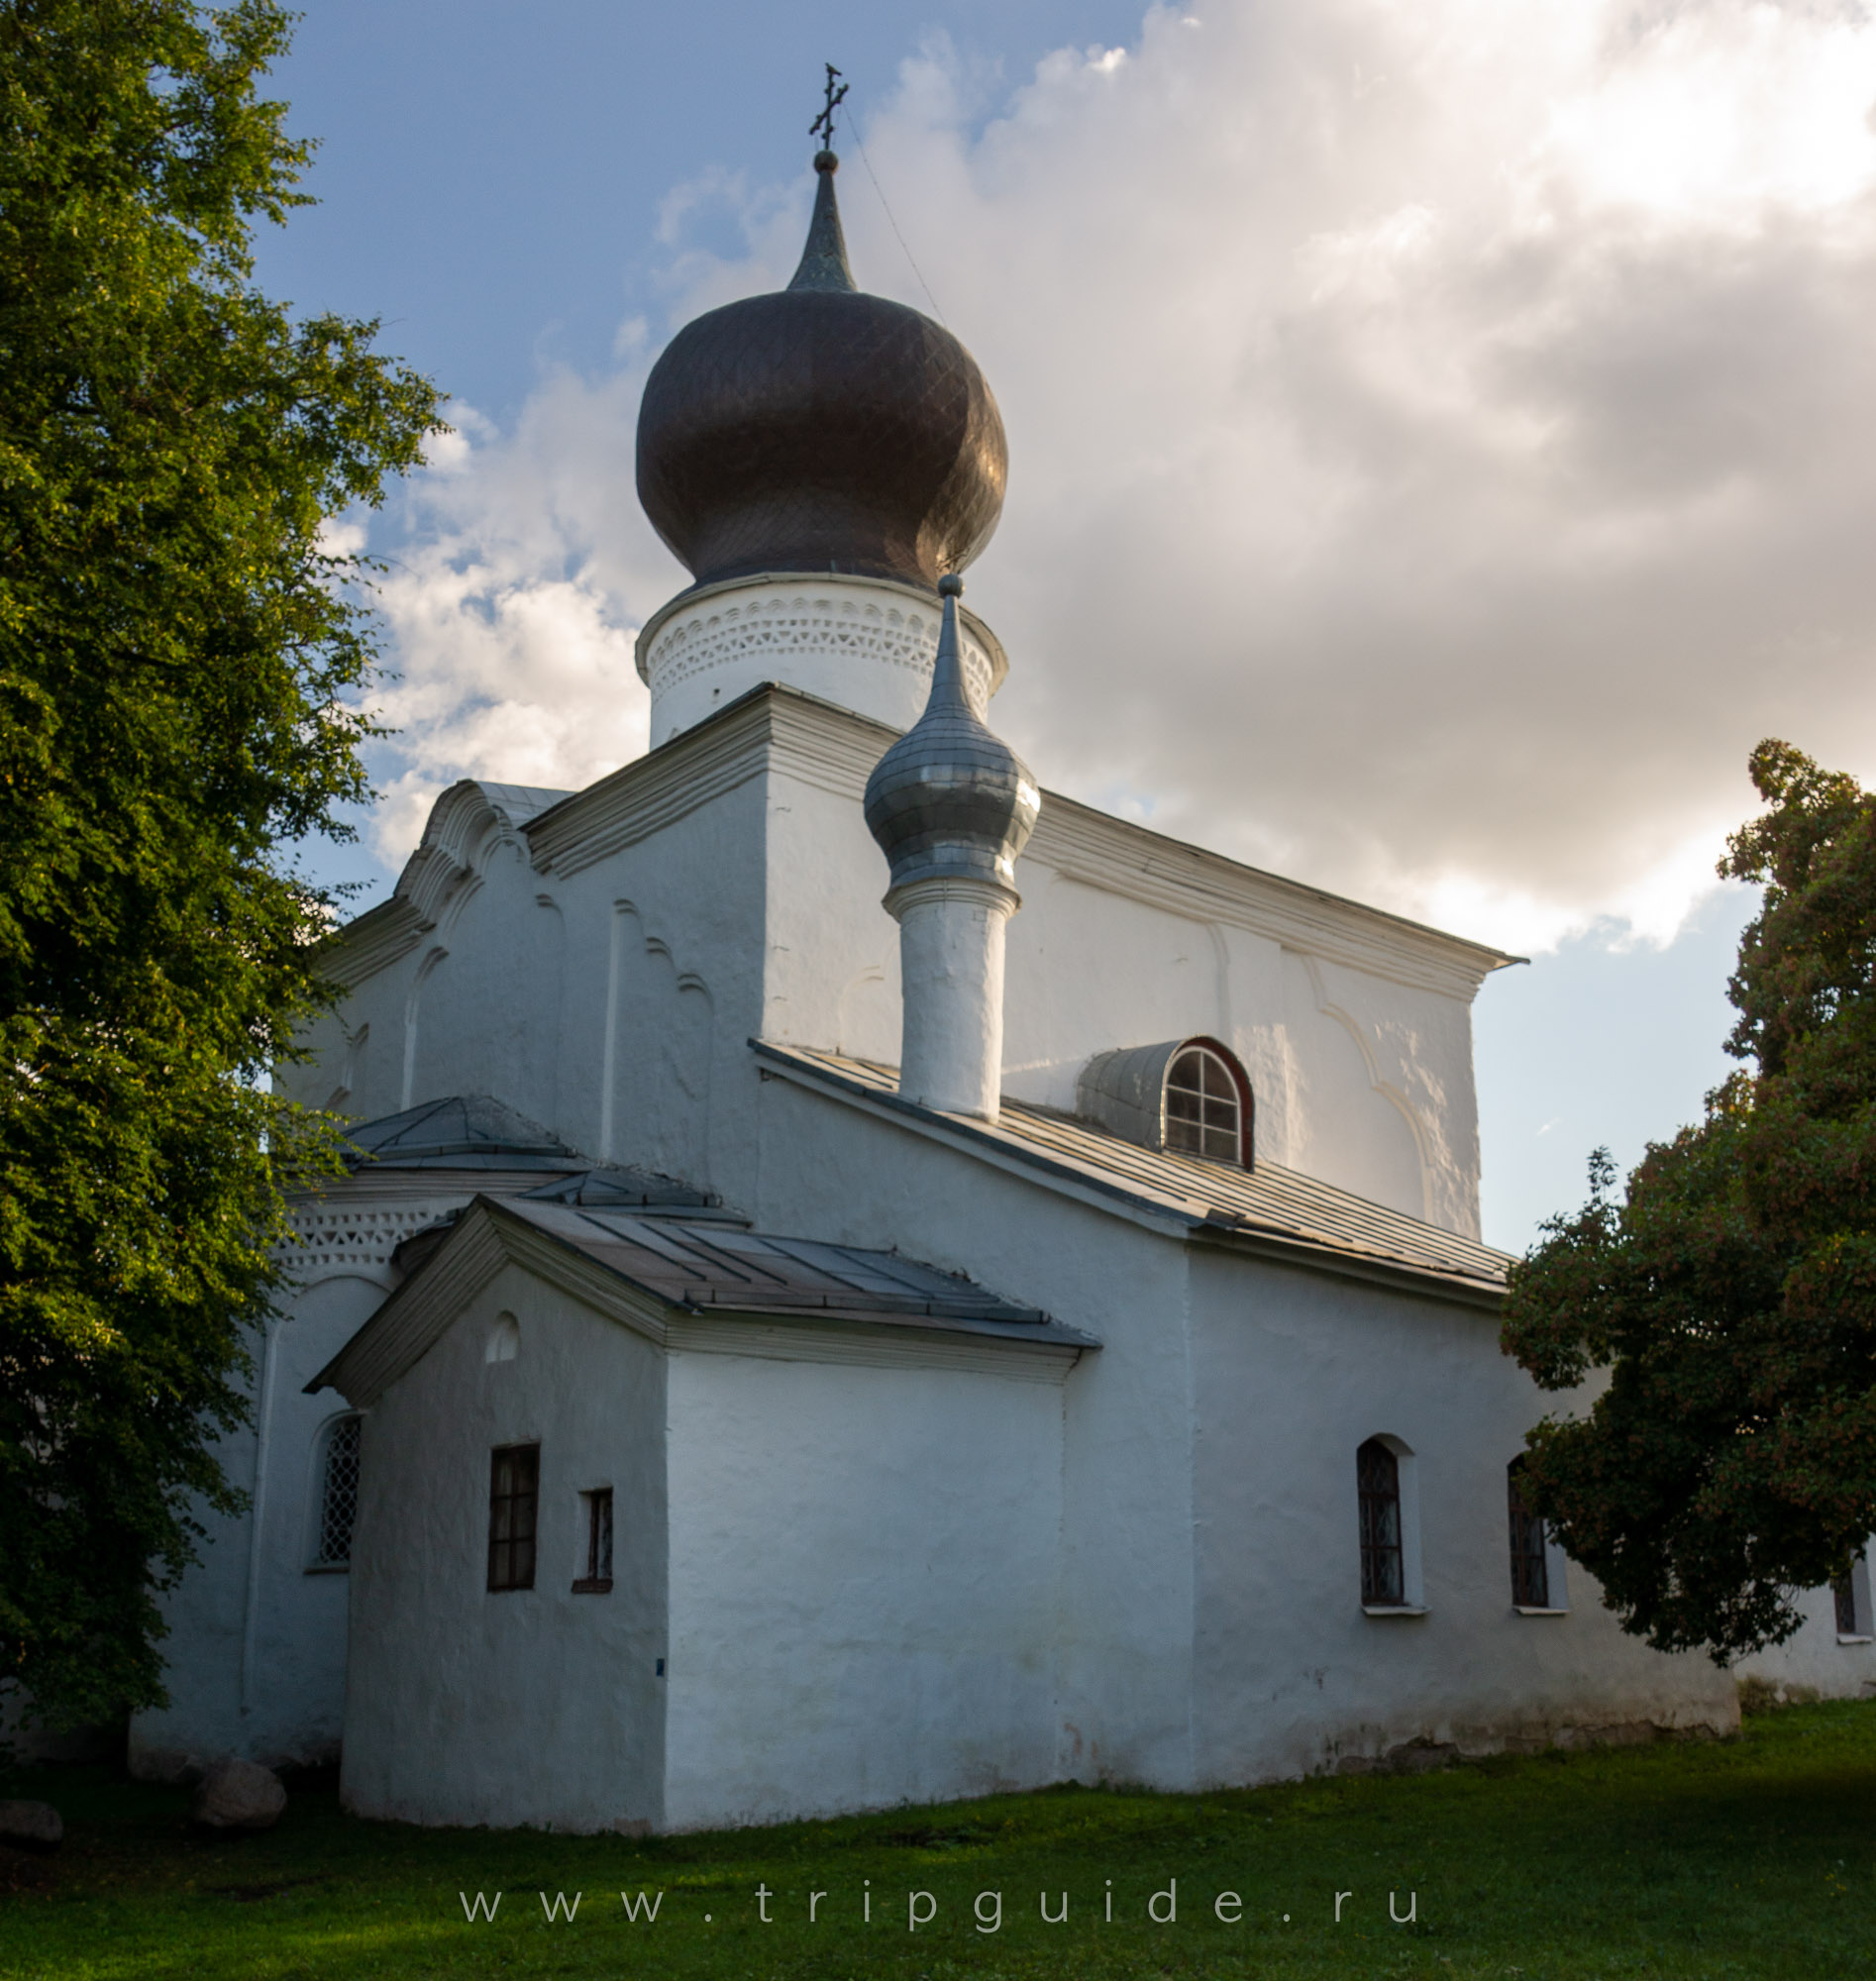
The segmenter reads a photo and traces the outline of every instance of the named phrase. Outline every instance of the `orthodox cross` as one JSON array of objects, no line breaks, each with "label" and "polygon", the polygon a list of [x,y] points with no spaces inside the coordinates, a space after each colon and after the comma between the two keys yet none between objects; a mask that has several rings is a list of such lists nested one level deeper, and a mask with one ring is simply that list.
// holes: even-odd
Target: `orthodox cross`
[{"label": "orthodox cross", "polygon": [[821,137],[824,149],[831,150],[833,145],[835,112],[848,92],[848,86],[844,81],[836,88],[836,81],[843,73],[830,63],[826,63],[826,99],[822,112],[810,127],[810,135]]}]

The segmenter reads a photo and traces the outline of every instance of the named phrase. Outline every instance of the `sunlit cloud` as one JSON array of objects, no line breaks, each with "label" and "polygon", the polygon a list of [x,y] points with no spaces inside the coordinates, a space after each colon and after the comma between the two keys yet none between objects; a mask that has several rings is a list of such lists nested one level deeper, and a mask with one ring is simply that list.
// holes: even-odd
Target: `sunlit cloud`
[{"label": "sunlit cloud", "polygon": [[[1866,542],[1875,502],[1876,29],[1859,8],[1724,0],[1639,7],[1603,0],[1223,0],[1186,13],[1154,10],[1128,49],[1061,50],[1002,97],[942,41],[915,54],[862,122],[868,170],[841,173],[848,234],[862,283],[925,308],[924,282],[991,377],[1011,436],[1010,501],[970,592],[1012,656],[993,720],[1048,783],[1261,864],[1527,951],[1606,918],[1661,941],[1709,887],[1726,828],[1751,808],[1744,757],[1769,732],[1867,776],[1876,770],[1876,565]],[[460,774],[572,785],[643,747],[646,709],[629,654],[635,626],[683,580],[636,509],[631,464],[637,389],[664,334],[704,307],[786,280],[806,218],[806,172],[754,186],[702,158],[663,209],[669,322],[624,327],[612,375],[545,378],[512,433],[471,425],[415,491],[412,538],[384,591],[402,677],[386,707],[404,731],[381,843],[393,855],[415,838],[425,795]],[[740,255],[705,253],[689,230],[732,216]]]}]

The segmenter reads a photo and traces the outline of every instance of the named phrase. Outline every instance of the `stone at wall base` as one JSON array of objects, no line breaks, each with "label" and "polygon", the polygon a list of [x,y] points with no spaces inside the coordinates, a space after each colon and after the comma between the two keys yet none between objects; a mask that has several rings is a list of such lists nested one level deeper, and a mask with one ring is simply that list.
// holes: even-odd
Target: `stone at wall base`
[{"label": "stone at wall base", "polygon": [[210,1766],[197,1789],[192,1810],[192,1821],[198,1828],[216,1833],[246,1833],[270,1829],[286,1807],[286,1791],[272,1771],[250,1761],[228,1757]]},{"label": "stone at wall base", "polygon": [[55,1850],[63,1840],[62,1819],[55,1808],[43,1802],[12,1800],[0,1802],[0,1842],[22,1849],[44,1852]]},{"label": "stone at wall base", "polygon": [[1423,1737],[1394,1747],[1381,1757],[1345,1756],[1337,1764],[1338,1775],[1412,1775],[1441,1770],[1457,1764],[1461,1754],[1456,1744],[1435,1742]]}]

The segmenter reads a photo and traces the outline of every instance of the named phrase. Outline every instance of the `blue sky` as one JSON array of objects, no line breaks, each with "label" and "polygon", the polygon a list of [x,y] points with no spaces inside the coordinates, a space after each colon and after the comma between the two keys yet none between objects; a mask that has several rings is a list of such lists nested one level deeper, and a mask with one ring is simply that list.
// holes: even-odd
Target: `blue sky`
[{"label": "blue sky", "polygon": [[1488,1238],[1521,1247],[1542,1214],[1580,1201],[1587,1151],[1606,1142],[1625,1164],[1688,1118],[1726,1070],[1724,980],[1751,896],[1711,882],[1723,831],[1751,809],[1745,755],[1770,732],[1868,778],[1876,767],[1876,583],[1866,567],[1876,376],[1863,328],[1876,308],[1876,31],[1850,6],[1615,5],[1613,0],[1203,0],[1148,13],[1113,0],[659,8],[563,0],[322,0],[276,77],[297,130],[322,144],[306,187],[322,202],[261,242],[260,280],[297,305],[382,318],[382,340],[453,392],[460,435],[367,528],[383,557],[394,740],[376,761],[384,801],[328,870],[385,889],[435,791],[462,774],[572,784],[643,746],[631,631],[682,578],[631,501],[631,422],[646,365],[696,309],[784,279],[800,239],[822,60],[853,84],[841,191],[862,281],[925,308],[928,288],[991,376],[1012,435],[1010,505],[972,589],[1013,656],[996,719],[1048,783],[1260,863],[1533,956],[1486,985],[1476,1011]]}]

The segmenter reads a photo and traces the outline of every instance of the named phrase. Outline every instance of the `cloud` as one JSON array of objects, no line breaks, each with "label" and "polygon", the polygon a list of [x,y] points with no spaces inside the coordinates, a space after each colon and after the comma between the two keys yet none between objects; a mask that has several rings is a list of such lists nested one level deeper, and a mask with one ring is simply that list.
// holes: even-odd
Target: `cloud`
[{"label": "cloud", "polygon": [[[1722,832],[1751,808],[1743,759],[1770,732],[1866,776],[1876,771],[1876,30],[1854,6],[1703,0],[1223,0],[1183,13],[1155,9],[1130,48],[1059,52],[1002,101],[940,41],[926,46],[862,125],[867,157],[841,175],[849,242],[864,284],[925,307],[921,275],[993,382],[1012,440],[1009,503],[970,589],[1013,661],[993,719],[1048,782],[1253,861],[1518,946],[1612,915],[1665,936],[1708,885]],[[416,543],[386,594],[403,669],[407,771],[387,832],[408,841],[416,792],[462,771],[576,782],[643,742],[629,632],[680,580],[635,507],[630,434],[647,351],[635,330],[611,378],[545,380],[511,436],[470,434],[466,458],[424,478]],[[703,159],[664,209],[673,326],[714,302],[784,281],[798,249],[807,185],[752,186]],[[687,245],[690,220],[710,201],[733,207],[748,252],[728,261]]]},{"label": "cloud", "polygon": [[455,431],[432,448],[430,468],[415,480],[402,522],[404,539],[379,581],[377,602],[388,628],[389,678],[373,696],[373,707],[397,735],[376,753],[381,793],[370,830],[379,855],[396,864],[415,847],[434,797],[459,777],[575,789],[645,751],[649,700],[634,669],[633,630],[682,577],[637,511],[632,479],[634,424],[643,360],[596,383],[559,372],[541,382],[510,434],[501,434],[471,408],[451,408]]}]

